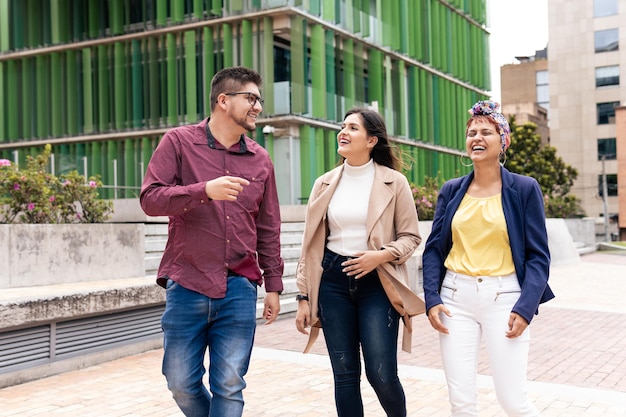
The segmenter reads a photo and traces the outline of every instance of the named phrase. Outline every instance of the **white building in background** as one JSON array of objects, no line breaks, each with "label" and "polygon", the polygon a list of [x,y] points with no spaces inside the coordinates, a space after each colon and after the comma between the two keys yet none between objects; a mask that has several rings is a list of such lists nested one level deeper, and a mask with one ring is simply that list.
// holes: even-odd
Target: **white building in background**
[{"label": "white building in background", "polygon": [[[626,104],[626,0],[548,0],[549,18],[548,68],[549,78],[549,112],[550,144],[557,148],[559,156],[580,172],[571,192],[580,198],[587,215],[595,217],[602,216],[605,210],[602,196],[602,175],[604,170],[607,181],[607,204],[609,216],[618,213],[618,171],[617,150],[619,146],[626,147],[626,143],[617,144],[617,138],[626,136],[617,132],[615,107]],[[622,190],[626,184],[620,184]]]}]

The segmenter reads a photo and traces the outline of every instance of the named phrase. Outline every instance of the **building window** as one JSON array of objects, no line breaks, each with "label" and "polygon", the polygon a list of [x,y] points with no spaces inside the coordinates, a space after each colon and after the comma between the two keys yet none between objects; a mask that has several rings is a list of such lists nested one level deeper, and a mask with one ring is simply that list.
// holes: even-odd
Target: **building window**
[{"label": "building window", "polygon": [[598,67],[595,69],[596,83],[596,87],[615,86],[619,85],[619,66],[615,65],[616,66],[610,66]]},{"label": "building window", "polygon": [[549,101],[549,82],[548,84],[549,75],[547,70],[543,70],[539,71],[536,71],[536,96],[537,104],[542,107],[549,111],[550,106]]},{"label": "building window", "polygon": [[604,139],[598,139],[597,146],[598,160],[602,160],[603,156],[607,160],[616,160],[616,138],[606,138]]},{"label": "building window", "polygon": [[598,53],[602,52],[617,51],[619,46],[618,37],[619,36],[618,29],[606,29],[608,30],[595,31],[594,36],[595,52]]},{"label": "building window", "polygon": [[615,102],[597,103],[597,125],[610,124],[615,124],[615,107],[620,105],[619,101]]},{"label": "building window", "polygon": [[[618,185],[617,182],[617,174],[606,174],[607,190],[607,196],[617,196]],[[603,195],[603,176],[598,174],[598,193],[601,198]]]},{"label": "building window", "polygon": [[616,15],[618,12],[618,0],[594,0],[594,17],[602,17]]}]

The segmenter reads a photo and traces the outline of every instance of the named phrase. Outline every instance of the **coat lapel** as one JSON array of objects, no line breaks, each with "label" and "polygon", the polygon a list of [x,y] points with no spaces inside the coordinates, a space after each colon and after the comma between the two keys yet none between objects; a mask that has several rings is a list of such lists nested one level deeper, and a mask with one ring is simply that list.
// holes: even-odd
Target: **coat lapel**
[{"label": "coat lapel", "polygon": [[343,165],[326,173],[321,179],[322,183],[319,193],[311,197],[310,206],[308,210],[309,218],[307,218],[307,228],[312,232],[316,230],[326,217],[328,206],[340,179],[343,171]]},{"label": "coat lapel", "polygon": [[375,174],[368,206],[368,210],[366,223],[367,231],[367,236],[369,237],[374,226],[394,197],[393,192],[388,185],[394,180],[389,169],[381,165],[375,164]]}]

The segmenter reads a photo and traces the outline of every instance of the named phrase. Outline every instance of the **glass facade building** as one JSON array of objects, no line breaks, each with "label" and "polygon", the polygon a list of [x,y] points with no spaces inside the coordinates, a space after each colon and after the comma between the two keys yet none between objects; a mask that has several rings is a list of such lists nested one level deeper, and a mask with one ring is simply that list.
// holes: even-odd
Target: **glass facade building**
[{"label": "glass facade building", "polygon": [[420,183],[425,176],[449,178],[467,172],[458,157],[464,151],[466,110],[477,100],[487,98],[490,87],[486,0],[17,0],[0,0],[0,157],[25,164],[26,155],[38,153],[45,143],[53,145],[55,174],[75,169],[87,176],[99,174],[106,185],[105,198],[136,198],[146,165],[162,134],[171,127],[197,122],[210,115],[209,91],[211,77],[223,67],[238,65],[254,68],[262,74],[265,106],[256,131],[250,134],[271,153],[276,166],[281,204],[305,203],[315,178],[336,164],[336,134],[345,111],[354,106],[374,106],[386,119],[390,135],[411,163],[407,176],[411,182]]}]

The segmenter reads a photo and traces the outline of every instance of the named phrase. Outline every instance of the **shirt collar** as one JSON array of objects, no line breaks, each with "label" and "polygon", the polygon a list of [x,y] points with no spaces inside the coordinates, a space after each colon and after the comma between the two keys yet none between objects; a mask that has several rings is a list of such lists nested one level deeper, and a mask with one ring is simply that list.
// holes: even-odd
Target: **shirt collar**
[{"label": "shirt collar", "polygon": [[[217,141],[210,130],[209,126],[209,122],[210,118],[208,118],[206,124],[206,133],[208,146],[212,149],[216,149],[216,143]],[[246,135],[242,134],[239,141],[239,150],[235,153],[243,154],[248,152],[247,144],[245,140],[245,136]]]}]

